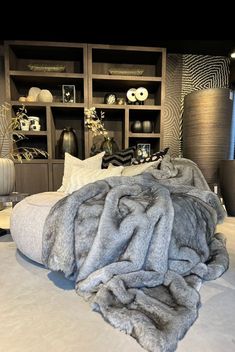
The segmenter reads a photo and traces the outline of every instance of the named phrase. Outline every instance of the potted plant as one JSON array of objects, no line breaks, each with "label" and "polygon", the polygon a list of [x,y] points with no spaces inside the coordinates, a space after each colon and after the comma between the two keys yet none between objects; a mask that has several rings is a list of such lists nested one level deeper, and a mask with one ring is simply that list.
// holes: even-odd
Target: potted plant
[{"label": "potted plant", "polygon": [[37,148],[19,147],[17,145],[17,141],[28,138],[20,132],[23,119],[24,121],[28,120],[27,110],[23,104],[18,110],[15,117],[11,117],[11,109],[9,103],[5,103],[0,106],[0,195],[5,195],[9,194],[13,191],[15,183],[15,175],[14,160],[22,161],[23,159],[30,160],[39,155],[46,157],[48,153],[44,151]]}]

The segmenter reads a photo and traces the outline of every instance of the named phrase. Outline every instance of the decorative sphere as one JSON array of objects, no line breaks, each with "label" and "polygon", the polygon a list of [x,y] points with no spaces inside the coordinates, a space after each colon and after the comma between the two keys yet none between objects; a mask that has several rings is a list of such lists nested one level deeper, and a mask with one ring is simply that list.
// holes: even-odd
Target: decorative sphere
[{"label": "decorative sphere", "polygon": [[53,102],[53,97],[50,91],[45,89],[42,89],[39,94],[38,93],[37,100],[40,102]]}]

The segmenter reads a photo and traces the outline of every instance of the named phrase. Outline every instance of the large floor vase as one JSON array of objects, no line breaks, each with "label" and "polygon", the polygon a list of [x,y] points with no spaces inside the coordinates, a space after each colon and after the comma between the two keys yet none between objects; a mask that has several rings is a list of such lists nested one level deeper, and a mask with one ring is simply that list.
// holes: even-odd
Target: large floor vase
[{"label": "large floor vase", "polygon": [[12,160],[5,158],[0,158],[0,195],[7,195],[11,193],[14,189],[15,183],[15,170],[14,163]]}]

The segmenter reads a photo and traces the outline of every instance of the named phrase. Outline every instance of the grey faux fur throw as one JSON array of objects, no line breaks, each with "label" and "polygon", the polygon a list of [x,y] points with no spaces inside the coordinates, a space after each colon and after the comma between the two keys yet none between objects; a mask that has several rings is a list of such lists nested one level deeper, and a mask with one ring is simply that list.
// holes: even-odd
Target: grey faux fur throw
[{"label": "grey faux fur throw", "polygon": [[160,170],[152,168],[145,173],[134,177],[113,177],[87,185],[56,203],[52,209],[45,223],[43,238],[43,261],[49,269],[63,271],[65,276],[76,281],[76,292],[89,300],[94,310],[101,313],[105,320],[117,328],[134,337],[147,350],[153,352],[167,352],[176,351],[178,340],[182,338],[197,317],[200,303],[199,289],[202,281],[218,278],[228,267],[228,256],[222,234],[215,234],[215,225],[223,220],[225,214],[217,196],[210,191],[201,173],[195,164],[185,159],[171,160],[167,158],[162,161]]}]

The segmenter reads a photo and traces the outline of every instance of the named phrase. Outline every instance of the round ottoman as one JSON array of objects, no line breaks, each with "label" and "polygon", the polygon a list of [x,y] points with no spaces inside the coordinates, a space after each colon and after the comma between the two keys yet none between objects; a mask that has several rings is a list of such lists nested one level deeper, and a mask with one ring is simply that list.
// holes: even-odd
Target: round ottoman
[{"label": "round ottoman", "polygon": [[44,192],[27,197],[23,200],[16,204],[12,211],[10,222],[10,229],[12,237],[17,247],[24,255],[37,262],[42,264],[41,253],[42,255],[42,237],[44,224],[47,216],[49,212],[53,205],[61,199],[67,195],[62,192]]}]

